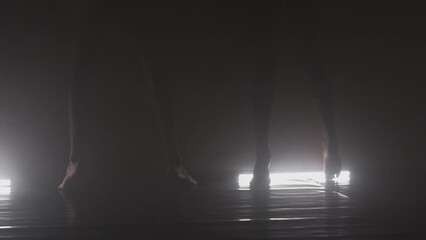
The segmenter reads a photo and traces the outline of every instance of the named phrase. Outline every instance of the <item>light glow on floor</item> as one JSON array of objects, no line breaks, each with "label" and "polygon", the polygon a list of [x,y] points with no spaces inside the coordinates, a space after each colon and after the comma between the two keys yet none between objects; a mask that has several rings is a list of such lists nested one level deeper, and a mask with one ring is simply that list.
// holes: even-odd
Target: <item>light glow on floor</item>
[{"label": "light glow on floor", "polygon": [[10,187],[11,182],[10,179],[0,179],[0,187]]},{"label": "light glow on floor", "polygon": [[[287,173],[270,173],[270,177],[271,181],[270,186],[271,188],[283,186],[300,185],[305,183],[320,184],[325,184],[325,176],[324,172],[289,172]],[[338,177],[333,180],[340,185],[348,185],[350,181],[350,171],[342,171]],[[240,174],[238,180],[239,188],[248,188],[253,175],[251,174]]]},{"label": "light glow on floor", "polygon": [[0,179],[0,195],[10,195],[11,191],[11,183],[10,179]]},{"label": "light glow on floor", "polygon": [[3,195],[10,195],[11,193],[11,188],[9,187],[0,187],[0,196]]}]

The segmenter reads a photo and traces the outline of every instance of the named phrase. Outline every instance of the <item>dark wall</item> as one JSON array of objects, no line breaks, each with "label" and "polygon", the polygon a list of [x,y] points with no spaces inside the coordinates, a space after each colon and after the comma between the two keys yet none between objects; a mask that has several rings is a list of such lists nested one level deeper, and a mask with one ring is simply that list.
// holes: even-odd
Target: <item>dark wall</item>
[{"label": "dark wall", "polygon": [[66,98],[67,88],[66,83],[70,77],[70,42],[68,37],[69,27],[68,15],[66,9],[59,5],[57,10],[46,1],[35,2],[25,1],[20,2],[10,1],[3,1],[0,8],[1,13],[0,68],[0,121],[1,163],[0,172],[3,177],[18,178],[31,175],[36,176],[54,173],[58,167],[63,168],[63,160],[66,156],[67,146]]},{"label": "dark wall", "polygon": [[[317,8],[318,43],[327,75],[332,81],[336,104],[336,124],[344,167],[357,172],[373,172],[390,179],[399,174],[405,178],[415,173],[421,174],[425,128],[423,124],[424,100],[420,83],[424,77],[425,36],[422,24],[424,4],[417,2],[401,2],[395,5],[387,3],[355,3],[343,5],[335,2],[325,2]],[[59,180],[65,169],[68,151],[67,108],[67,83],[72,76],[71,6],[50,1],[3,1],[1,5],[0,76],[0,174],[17,178],[36,178],[40,175]],[[232,11],[225,16],[216,13],[216,8],[197,6],[197,11],[186,8],[180,9],[185,13],[184,26],[172,45],[165,46],[168,53],[165,65],[173,77],[174,101],[179,133],[183,145],[186,167],[196,172],[233,170],[250,172],[254,161],[254,141],[250,100],[250,80],[253,75],[254,63],[250,45],[240,36],[211,26],[226,26],[226,22],[216,25],[216,21],[233,20]],[[108,31],[99,61],[99,70],[93,83],[89,137],[87,141],[87,160],[84,164],[88,176],[124,176],[128,173],[143,178],[155,175],[165,167],[164,154],[158,129],[149,101],[134,46],[126,37],[117,17],[112,13],[108,21]],[[277,100],[272,117],[271,144],[273,152],[272,170],[321,170],[321,147],[318,117],[310,88],[309,71],[303,63],[303,46],[298,35],[289,25],[297,26],[300,16],[284,15],[278,20],[277,53]]]}]

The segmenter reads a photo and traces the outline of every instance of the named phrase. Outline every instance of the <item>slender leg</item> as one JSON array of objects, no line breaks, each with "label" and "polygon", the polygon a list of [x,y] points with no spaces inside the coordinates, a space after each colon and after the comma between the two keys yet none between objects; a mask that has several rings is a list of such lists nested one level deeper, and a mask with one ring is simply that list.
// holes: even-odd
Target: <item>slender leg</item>
[{"label": "slender leg", "polygon": [[[263,187],[268,186],[270,182],[269,175],[269,167],[271,159],[271,153],[269,147],[269,128],[270,116],[272,107],[272,103],[266,102],[262,102],[267,99],[258,99],[256,96],[253,100],[254,126],[255,130],[256,146],[256,161],[253,173],[253,178],[250,184],[251,188],[259,186]],[[258,97],[265,97],[266,92],[260,94]],[[253,86],[257,86],[254,83]]]},{"label": "slender leg", "polygon": [[334,103],[331,83],[329,78],[325,74],[317,44],[315,29],[314,9],[310,9],[307,13],[305,24],[304,41],[306,42],[305,47],[305,60],[311,74],[311,79],[315,97],[319,112],[322,137],[323,155],[323,166],[327,181],[332,180],[334,177],[339,175],[341,170],[341,163],[338,148],[337,137],[336,137],[334,117]]},{"label": "slender leg", "polygon": [[274,50],[273,37],[268,38],[260,38],[255,43],[255,52],[256,62],[254,78],[252,84],[252,100],[254,119],[254,123],[256,143],[256,161],[253,173],[253,178],[250,184],[250,188],[262,188],[269,187],[270,180],[269,175],[269,167],[271,159],[271,153],[269,147],[270,116],[274,100],[274,96],[275,92],[274,87],[274,81],[276,69],[276,58]]},{"label": "slender leg", "polygon": [[172,98],[173,94],[171,87],[170,77],[165,69],[161,69],[160,64],[153,63],[151,68],[157,77],[156,80],[153,84],[149,79],[146,79],[151,87],[152,94],[157,96],[157,100],[158,104],[154,104],[155,112],[157,115],[157,119],[167,154],[169,172],[171,176],[175,177],[179,180],[182,180],[192,185],[197,185],[197,181],[187,172],[182,163],[182,158],[180,154],[178,137],[175,125],[173,105]]},{"label": "slender leg", "polygon": [[[87,112],[84,106],[88,104],[81,104],[83,99],[86,99],[87,95],[76,89],[76,85],[80,85],[73,79],[69,87],[68,106],[69,135],[70,139],[70,154],[69,161],[66,172],[64,178],[62,182],[58,187],[59,190],[62,190],[66,188],[71,180],[75,177],[81,159],[82,145],[82,137],[84,133],[84,119]],[[81,90],[83,88],[77,87]],[[75,96],[79,93],[79,96]]]},{"label": "slender leg", "polygon": [[[82,157],[83,143],[86,131],[87,119],[89,112],[89,94],[91,86],[90,82],[96,67],[92,64],[96,59],[100,52],[100,44],[103,43],[103,34],[105,30],[105,26],[106,22],[104,12],[100,11],[101,5],[92,2],[92,8],[96,7],[97,11],[92,11],[88,10],[83,18],[83,26],[80,30],[78,26],[73,26],[73,56],[74,60],[73,69],[73,75],[69,86],[68,105],[69,132],[70,142],[70,154],[68,166],[63,180],[58,187],[59,190],[64,190],[74,178],[78,172],[78,167]],[[73,13],[73,15],[79,11]]]},{"label": "slender leg", "polygon": [[275,3],[269,2],[264,4],[256,2],[247,6],[246,11],[248,23],[247,27],[248,38],[254,51],[255,62],[254,63],[254,75],[252,83],[252,101],[254,120],[254,124],[256,147],[256,160],[253,172],[253,178],[250,184],[250,189],[265,189],[269,188],[270,179],[269,176],[269,169],[271,158],[271,154],[269,146],[270,117],[274,99],[275,90],[274,85],[276,69],[275,36],[278,9]]},{"label": "slender leg", "polygon": [[[168,170],[169,174],[179,180],[181,180],[195,186],[197,182],[194,178],[190,176],[182,164],[182,159],[179,150],[178,136],[175,126],[173,106],[173,92],[171,88],[171,82],[172,76],[168,75],[167,66],[164,68],[164,59],[162,45],[158,46],[158,42],[152,40],[152,35],[159,34],[152,30],[152,26],[147,26],[149,23],[147,16],[143,18],[136,18],[138,13],[126,8],[125,12],[128,14],[122,14],[122,23],[126,30],[128,38],[132,41],[138,55],[140,64],[144,79],[149,91],[151,104],[153,108],[159,128],[167,156]],[[152,16],[153,12],[148,15]]]},{"label": "slender leg", "polygon": [[324,80],[320,80],[322,77],[318,77],[313,83],[319,111],[323,145],[323,166],[327,181],[331,180],[335,177],[339,175],[341,170],[341,162],[338,150],[338,145],[335,128],[334,117],[334,105],[332,97],[331,86],[329,81]]}]

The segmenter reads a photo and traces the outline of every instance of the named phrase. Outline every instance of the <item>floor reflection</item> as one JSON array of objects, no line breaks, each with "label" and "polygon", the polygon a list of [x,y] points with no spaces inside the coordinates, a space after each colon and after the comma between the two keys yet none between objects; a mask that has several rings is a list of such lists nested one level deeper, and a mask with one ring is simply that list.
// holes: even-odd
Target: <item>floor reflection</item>
[{"label": "floor reflection", "polygon": [[269,239],[269,232],[271,228],[270,221],[271,217],[270,212],[270,207],[269,203],[271,195],[270,189],[264,189],[262,190],[257,190],[251,191],[252,195],[252,212],[253,210],[252,218],[258,220],[257,227],[258,230],[253,233],[256,239]]},{"label": "floor reflection", "polygon": [[77,224],[78,223],[78,219],[74,204],[72,200],[71,201],[71,196],[65,192],[61,191],[58,191],[59,196],[62,198],[64,204],[65,210],[65,215],[67,222],[67,223],[69,226],[73,226]]},{"label": "floor reflection", "polygon": [[354,202],[352,195],[347,194],[349,185],[331,184],[322,185],[311,181],[298,180],[282,184],[277,189],[250,191],[240,191],[238,186],[233,187],[231,182],[223,181],[219,184],[215,179],[201,182],[199,189],[187,189],[165,182],[144,190],[110,186],[94,188],[90,187],[79,191],[68,193],[57,192],[54,188],[26,188],[14,189],[10,194],[0,195],[0,236],[10,236],[17,239],[27,238],[42,239],[133,239],[137,238],[156,239],[172,238],[199,239],[225,239],[234,238],[243,239],[322,238],[357,239],[374,236],[375,239],[387,239],[391,233],[404,230],[372,220],[376,217],[370,213],[367,203]]}]

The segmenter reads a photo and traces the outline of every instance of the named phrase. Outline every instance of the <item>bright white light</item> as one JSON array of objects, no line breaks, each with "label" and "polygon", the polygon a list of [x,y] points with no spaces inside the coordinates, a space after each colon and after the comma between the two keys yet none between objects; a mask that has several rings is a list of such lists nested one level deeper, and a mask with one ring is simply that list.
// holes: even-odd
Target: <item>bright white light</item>
[{"label": "bright white light", "polygon": [[10,195],[11,191],[11,186],[10,188],[11,183],[10,179],[0,179],[0,195]]},{"label": "bright white light", "polygon": [[0,187],[10,187],[11,182],[10,179],[0,179]]},{"label": "bright white light", "polygon": [[11,188],[9,187],[0,187],[0,195],[10,195],[11,192]]},{"label": "bright white light", "polygon": [[[294,185],[303,185],[311,183],[312,184],[320,184],[325,183],[325,176],[324,172],[293,172],[291,173],[271,173],[270,176],[271,184],[270,182],[270,187],[274,187]],[[240,188],[248,188],[252,178],[252,174],[240,174],[238,179]],[[342,171],[341,172],[338,178],[334,179],[339,185],[348,185],[350,180],[350,171]]]}]

